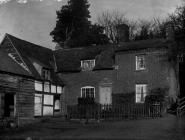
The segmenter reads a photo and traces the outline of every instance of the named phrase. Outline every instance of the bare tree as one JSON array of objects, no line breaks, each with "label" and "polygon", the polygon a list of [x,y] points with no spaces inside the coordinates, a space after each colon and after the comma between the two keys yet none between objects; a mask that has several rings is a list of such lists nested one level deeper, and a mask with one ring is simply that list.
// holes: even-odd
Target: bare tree
[{"label": "bare tree", "polygon": [[117,11],[105,11],[100,15],[98,17],[98,24],[99,24],[104,27],[105,31],[105,33],[113,43],[118,43],[117,39],[118,37],[118,35],[117,26],[123,24],[128,24],[129,22],[124,13],[120,13]]}]

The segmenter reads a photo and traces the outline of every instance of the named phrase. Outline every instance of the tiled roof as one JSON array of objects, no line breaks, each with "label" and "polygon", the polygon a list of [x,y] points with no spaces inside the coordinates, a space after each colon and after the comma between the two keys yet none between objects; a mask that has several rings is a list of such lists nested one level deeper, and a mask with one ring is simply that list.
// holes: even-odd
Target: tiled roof
[{"label": "tiled roof", "polygon": [[42,66],[42,67],[47,68],[51,70],[51,80],[54,82],[61,82],[61,81],[55,73],[54,71],[55,67],[55,63],[52,50],[35,44],[29,42],[15,37],[11,35],[7,34],[6,35],[13,45],[17,50],[21,56],[23,60],[26,64],[34,77],[35,78],[39,80],[39,79],[41,80],[42,78],[38,72],[33,65],[33,62],[36,62]]},{"label": "tiled roof", "polygon": [[155,48],[168,47],[168,42],[164,39],[158,39],[146,40],[130,42],[120,43],[117,48],[112,45],[96,46],[88,46],[83,48],[63,49],[52,51],[51,49],[45,48],[12,36],[13,35],[6,34],[6,35],[11,41],[14,46],[18,51],[26,64],[29,68],[30,69],[33,76],[38,79],[42,79],[41,78],[39,74],[33,65],[33,62],[36,62],[46,68],[51,69],[52,73],[52,79],[55,80],[60,81],[60,78],[56,75],[54,71],[55,67],[55,61],[56,63],[57,72],[77,72],[81,71],[81,66],[80,68],[81,62],[79,61],[84,60],[96,59],[96,64],[93,70],[102,70],[113,69],[115,62],[115,53],[121,51],[139,50],[142,49]]},{"label": "tiled roof", "polygon": [[18,75],[22,75],[32,77],[32,75],[18,64],[11,58],[9,57],[7,53],[3,52],[3,50],[0,50],[0,71],[5,72],[6,72]]},{"label": "tiled roof", "polygon": [[146,40],[136,41],[128,42],[124,42],[119,44],[116,50],[116,52],[123,51],[138,50],[144,49],[157,48],[168,47],[168,42],[164,39],[150,39]]},{"label": "tiled roof", "polygon": [[80,61],[82,60],[86,60],[95,59],[96,61],[96,65],[94,69],[94,70],[111,69],[113,68],[114,62],[114,47],[109,45],[105,46],[91,46],[83,48],[65,49],[58,50],[54,51],[57,67],[58,72],[77,72],[81,71],[80,64],[81,64]]}]

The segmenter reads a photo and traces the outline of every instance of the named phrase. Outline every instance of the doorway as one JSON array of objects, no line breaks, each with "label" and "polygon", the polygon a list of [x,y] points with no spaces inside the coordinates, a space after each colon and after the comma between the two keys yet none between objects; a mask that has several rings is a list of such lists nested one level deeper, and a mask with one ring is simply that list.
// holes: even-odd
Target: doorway
[{"label": "doorway", "polygon": [[11,93],[5,93],[4,96],[4,117],[14,117],[15,115],[15,94]]},{"label": "doorway", "polygon": [[100,104],[104,105],[108,105],[112,104],[112,90],[111,86],[100,86],[99,89],[99,97],[100,101],[99,99],[100,103]]}]

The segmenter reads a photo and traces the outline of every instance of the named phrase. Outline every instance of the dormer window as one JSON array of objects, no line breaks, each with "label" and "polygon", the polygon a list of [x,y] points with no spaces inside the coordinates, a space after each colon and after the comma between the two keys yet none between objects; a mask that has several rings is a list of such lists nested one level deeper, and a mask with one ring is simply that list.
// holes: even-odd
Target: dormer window
[{"label": "dormer window", "polygon": [[95,60],[94,59],[92,60],[82,60],[81,63],[81,67],[82,71],[88,71],[93,70],[93,69],[95,66]]},{"label": "dormer window", "polygon": [[51,76],[50,71],[50,70],[43,68],[42,71],[42,75],[43,79],[48,80],[50,80],[50,74]]}]

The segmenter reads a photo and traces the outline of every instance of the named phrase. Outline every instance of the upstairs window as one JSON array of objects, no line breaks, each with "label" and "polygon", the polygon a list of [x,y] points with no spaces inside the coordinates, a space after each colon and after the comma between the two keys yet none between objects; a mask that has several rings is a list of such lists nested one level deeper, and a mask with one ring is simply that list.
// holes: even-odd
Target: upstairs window
[{"label": "upstairs window", "polygon": [[92,60],[82,60],[81,63],[81,67],[82,71],[88,71],[93,70],[93,69],[95,65],[95,60],[94,59]]},{"label": "upstairs window", "polygon": [[51,76],[50,70],[46,69],[43,68],[42,71],[42,75],[43,79],[48,80],[50,80],[50,74]]},{"label": "upstairs window", "polygon": [[147,94],[147,84],[136,84],[136,103],[144,103],[145,102],[145,98]]},{"label": "upstairs window", "polygon": [[81,90],[81,97],[84,98],[95,98],[95,88],[90,86],[86,86],[88,87],[82,87]]},{"label": "upstairs window", "polygon": [[136,57],[136,70],[145,70],[146,68],[146,64],[145,55],[139,55],[137,56]]}]

